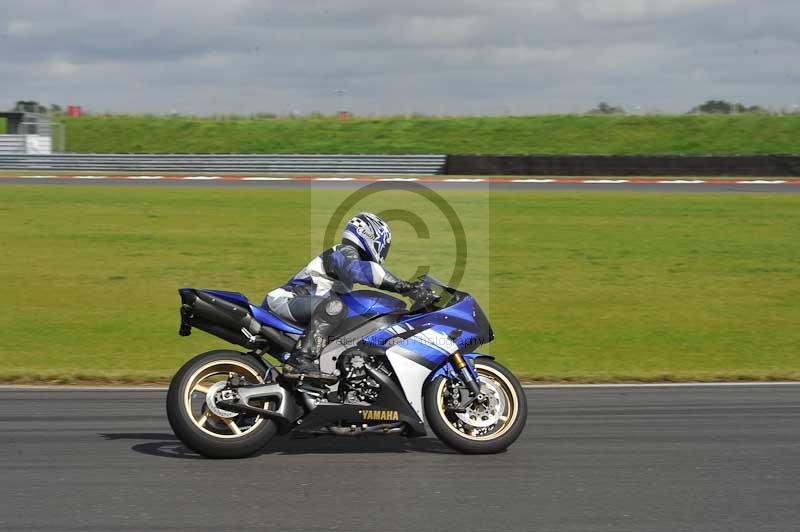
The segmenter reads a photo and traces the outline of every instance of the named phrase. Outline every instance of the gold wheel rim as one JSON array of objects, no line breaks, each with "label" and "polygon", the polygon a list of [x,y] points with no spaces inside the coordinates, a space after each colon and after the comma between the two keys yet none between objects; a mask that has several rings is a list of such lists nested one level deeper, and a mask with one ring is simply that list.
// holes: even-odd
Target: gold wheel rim
[{"label": "gold wheel rim", "polygon": [[477,362],[475,367],[479,380],[484,383],[483,379],[490,379],[499,386],[504,395],[506,408],[499,418],[503,424],[498,431],[483,435],[472,435],[460,429],[457,425],[457,421],[452,420],[448,417],[444,402],[445,397],[444,392],[448,379],[442,379],[436,391],[438,412],[448,429],[462,437],[475,441],[491,441],[505,434],[513,425],[519,411],[519,400],[516,391],[510,381],[501,373],[495,369]]},{"label": "gold wheel rim", "polygon": [[[235,374],[245,378],[249,384],[263,384],[264,380],[258,372],[248,366],[236,360],[226,359],[208,363],[197,370],[191,376],[185,389],[184,398],[184,408],[187,414],[197,428],[215,438],[234,439],[243,437],[259,426],[264,420],[263,416],[257,415],[253,423],[245,427],[240,427],[236,422],[241,416],[234,418],[222,418],[209,411],[205,403],[205,399],[210,387],[214,384],[213,377],[230,378],[231,374]],[[193,397],[198,399],[200,393],[203,398],[203,405],[197,414],[192,404]],[[225,430],[229,433],[211,431],[208,427]]]}]

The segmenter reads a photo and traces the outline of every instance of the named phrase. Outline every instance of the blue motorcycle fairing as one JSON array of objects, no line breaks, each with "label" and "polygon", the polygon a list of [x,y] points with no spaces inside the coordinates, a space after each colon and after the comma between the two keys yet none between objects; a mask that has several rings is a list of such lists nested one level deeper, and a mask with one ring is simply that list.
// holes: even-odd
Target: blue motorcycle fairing
[{"label": "blue motorcycle fairing", "polygon": [[370,290],[359,290],[341,294],[340,297],[348,308],[348,317],[358,316],[373,317],[407,310],[406,304],[402,300],[381,292]]},{"label": "blue motorcycle fairing", "polygon": [[[494,337],[491,327],[479,306],[471,296],[465,296],[452,305],[420,315],[411,316],[401,322],[374,332],[364,338],[363,342],[378,346],[385,346],[390,339],[392,348],[397,347],[404,349],[418,357],[416,362],[434,371],[450,364],[450,356],[457,351],[466,357],[480,345],[490,342]],[[473,378],[478,378],[473,365],[468,363],[467,368]]]},{"label": "blue motorcycle fairing", "polygon": [[[430,362],[438,366],[441,361],[441,353],[450,354],[444,347],[445,341],[439,342],[443,345],[430,344],[413,338],[427,329],[431,329],[439,336],[443,335],[447,336],[457,330],[461,332],[454,342],[461,353],[468,353],[474,351],[478,346],[493,340],[493,333],[490,327],[484,327],[477,318],[478,313],[483,314],[472,297],[467,297],[454,305],[420,315],[411,316],[399,322],[395,326],[378,330],[364,338],[364,342],[378,346],[385,345],[388,340],[398,335],[406,339],[400,344],[430,360]],[[415,345],[405,345],[411,342]]]},{"label": "blue motorcycle fairing", "polygon": [[250,303],[247,297],[242,294],[237,292],[223,291],[217,290],[201,289],[201,291],[212,295],[221,298],[221,299],[247,307]]}]

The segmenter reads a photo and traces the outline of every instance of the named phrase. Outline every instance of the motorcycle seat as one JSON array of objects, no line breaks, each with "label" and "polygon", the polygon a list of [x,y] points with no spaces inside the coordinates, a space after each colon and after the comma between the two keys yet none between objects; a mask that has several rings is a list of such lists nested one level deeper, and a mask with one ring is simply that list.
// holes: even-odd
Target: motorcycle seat
[{"label": "motorcycle seat", "polygon": [[263,305],[260,307],[268,312],[274,317],[284,323],[292,327],[299,328],[297,329],[305,330],[308,325],[307,323],[303,324],[283,317],[278,315],[270,309],[265,305]]}]

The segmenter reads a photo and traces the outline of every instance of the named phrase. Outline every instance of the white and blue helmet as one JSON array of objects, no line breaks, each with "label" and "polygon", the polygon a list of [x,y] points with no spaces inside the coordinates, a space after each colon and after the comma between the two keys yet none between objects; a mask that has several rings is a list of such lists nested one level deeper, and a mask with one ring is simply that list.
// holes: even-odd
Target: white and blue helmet
[{"label": "white and blue helmet", "polygon": [[350,243],[358,248],[369,260],[382,264],[387,257],[391,242],[391,233],[388,224],[374,214],[363,212],[350,219],[343,233],[342,240]]}]

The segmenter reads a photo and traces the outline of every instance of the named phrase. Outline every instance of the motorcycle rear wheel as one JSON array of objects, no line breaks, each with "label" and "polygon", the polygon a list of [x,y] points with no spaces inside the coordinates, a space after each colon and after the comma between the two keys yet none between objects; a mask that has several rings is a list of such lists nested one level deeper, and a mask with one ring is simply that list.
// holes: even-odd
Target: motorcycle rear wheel
[{"label": "motorcycle rear wheel", "polygon": [[[237,375],[249,384],[262,384],[267,368],[256,359],[230,350],[217,350],[200,354],[188,361],[176,374],[171,382],[167,396],[166,405],[168,420],[176,436],[190,449],[208,458],[241,458],[253,455],[263,448],[276,434],[277,426],[274,421],[261,416],[228,412],[218,408],[214,402],[209,406],[207,399],[208,395],[225,388],[226,381]],[[265,404],[252,404],[265,409]]]},{"label": "motorcycle rear wheel", "polygon": [[429,383],[424,392],[424,404],[426,419],[434,433],[447,445],[460,452],[467,454],[489,454],[503,451],[511,445],[523,431],[527,418],[527,401],[523,390],[518,380],[508,369],[488,358],[477,358],[474,364],[485,400],[470,406],[465,412],[455,412],[449,403],[451,395],[450,380],[442,376]]}]

